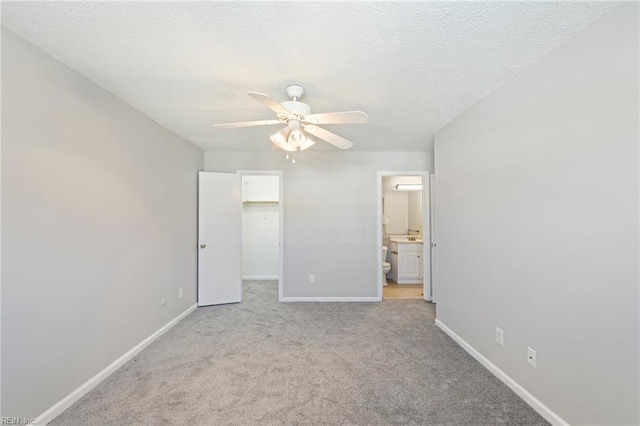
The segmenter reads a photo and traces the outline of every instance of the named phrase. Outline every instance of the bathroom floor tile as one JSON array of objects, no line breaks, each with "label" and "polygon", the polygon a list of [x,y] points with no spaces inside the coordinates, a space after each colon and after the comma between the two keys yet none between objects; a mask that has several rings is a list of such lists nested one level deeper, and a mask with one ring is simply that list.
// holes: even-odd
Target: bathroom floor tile
[{"label": "bathroom floor tile", "polygon": [[389,284],[383,287],[383,299],[423,299],[423,284],[397,284],[390,280],[389,279]]}]

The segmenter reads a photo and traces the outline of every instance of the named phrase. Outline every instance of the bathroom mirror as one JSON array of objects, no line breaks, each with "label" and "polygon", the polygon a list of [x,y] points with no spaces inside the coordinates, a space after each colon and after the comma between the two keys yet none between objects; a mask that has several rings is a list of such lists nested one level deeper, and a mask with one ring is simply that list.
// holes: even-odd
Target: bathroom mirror
[{"label": "bathroom mirror", "polygon": [[409,176],[403,177],[399,176],[397,177],[387,177],[383,178],[383,215],[384,233],[386,236],[393,235],[407,235],[407,229],[411,230],[410,235],[422,237],[423,234],[422,223],[423,190],[417,190],[408,191],[395,189],[397,184],[421,184],[421,177]]}]

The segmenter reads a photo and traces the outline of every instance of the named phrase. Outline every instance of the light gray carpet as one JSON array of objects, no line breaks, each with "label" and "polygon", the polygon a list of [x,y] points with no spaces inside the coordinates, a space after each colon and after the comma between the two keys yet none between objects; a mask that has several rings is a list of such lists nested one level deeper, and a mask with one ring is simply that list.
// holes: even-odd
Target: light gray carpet
[{"label": "light gray carpet", "polygon": [[421,300],[392,300],[379,303],[278,303],[276,282],[245,282],[242,304],[199,308],[53,421],[51,425],[299,425],[386,425],[409,424],[434,425],[547,425],[543,419],[434,325],[435,306]]}]

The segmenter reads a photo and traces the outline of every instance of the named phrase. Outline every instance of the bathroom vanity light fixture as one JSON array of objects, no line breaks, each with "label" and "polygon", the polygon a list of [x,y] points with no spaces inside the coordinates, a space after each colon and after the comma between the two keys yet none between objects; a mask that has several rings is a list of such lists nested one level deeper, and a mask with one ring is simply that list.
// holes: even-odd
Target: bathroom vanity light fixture
[{"label": "bathroom vanity light fixture", "polygon": [[423,185],[421,184],[397,184],[396,186],[396,190],[400,190],[413,191],[422,190]]}]

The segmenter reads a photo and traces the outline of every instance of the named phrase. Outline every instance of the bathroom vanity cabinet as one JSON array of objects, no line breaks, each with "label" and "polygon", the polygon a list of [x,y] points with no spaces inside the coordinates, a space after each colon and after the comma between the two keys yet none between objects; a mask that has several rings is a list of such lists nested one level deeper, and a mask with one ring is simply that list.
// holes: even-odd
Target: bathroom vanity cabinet
[{"label": "bathroom vanity cabinet", "polygon": [[390,256],[391,269],[388,275],[392,280],[399,284],[418,284],[423,282],[423,243],[409,241],[403,242],[391,240],[389,248]]}]

